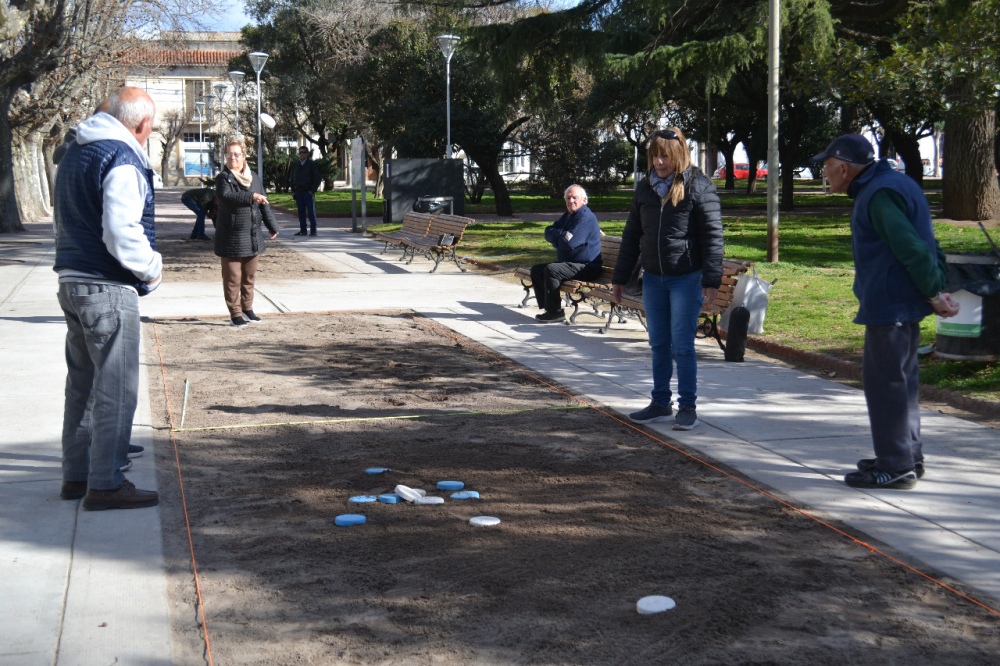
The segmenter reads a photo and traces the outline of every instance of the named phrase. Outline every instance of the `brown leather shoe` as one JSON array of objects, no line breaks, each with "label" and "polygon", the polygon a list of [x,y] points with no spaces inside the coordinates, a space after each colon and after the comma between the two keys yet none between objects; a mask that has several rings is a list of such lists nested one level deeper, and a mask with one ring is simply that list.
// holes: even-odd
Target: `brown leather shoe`
[{"label": "brown leather shoe", "polygon": [[60,496],[62,500],[77,500],[83,498],[87,491],[87,482],[77,482],[63,481],[62,484]]},{"label": "brown leather shoe", "polygon": [[117,490],[98,490],[92,489],[88,490],[83,500],[83,508],[87,510],[130,509],[156,506],[159,501],[157,492],[138,489],[127,479]]}]

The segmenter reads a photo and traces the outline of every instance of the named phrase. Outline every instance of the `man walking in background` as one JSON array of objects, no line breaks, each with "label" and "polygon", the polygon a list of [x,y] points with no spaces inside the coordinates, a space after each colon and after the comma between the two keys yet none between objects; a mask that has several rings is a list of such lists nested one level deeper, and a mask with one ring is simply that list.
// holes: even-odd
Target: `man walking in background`
[{"label": "man walking in background", "polygon": [[156,107],[147,93],[139,88],[123,87],[110,98],[108,112],[99,112],[79,124],[75,143],[69,144],[56,175],[54,216],[56,231],[55,271],[59,274],[58,298],[68,326],[65,348],[67,371],[62,439],[63,455],[62,499],[82,499],[86,510],[142,508],[158,504],[157,492],[138,489],[122,475],[121,468],[126,465],[138,395],[140,328],[138,298],[159,286],[162,270],[161,256],[155,250],[153,171],[142,147],[152,132]]},{"label": "man walking in background", "polygon": [[[317,225],[315,207],[315,194],[318,190],[321,183],[321,178],[318,166],[310,157],[308,147],[300,146],[298,150],[299,159],[290,166],[289,181],[297,207],[301,231],[293,235],[300,236],[317,236]],[[308,214],[309,228],[307,233],[306,218]]]},{"label": "man walking in background", "polygon": [[859,460],[856,470],[845,475],[845,483],[852,487],[911,489],[924,474],[924,460],[920,436],[918,347],[920,339],[920,320],[931,314],[949,318],[958,314],[958,307],[947,293],[941,293],[947,282],[945,257],[934,236],[929,206],[923,191],[912,179],[894,170],[886,160],[875,161],[873,146],[861,135],[847,134],[837,138],[812,161],[821,163],[833,193],[847,193],[854,201],[851,225],[855,269],[854,292],[860,304],[854,322],[866,326],[863,359],[863,382],[876,457]]}]

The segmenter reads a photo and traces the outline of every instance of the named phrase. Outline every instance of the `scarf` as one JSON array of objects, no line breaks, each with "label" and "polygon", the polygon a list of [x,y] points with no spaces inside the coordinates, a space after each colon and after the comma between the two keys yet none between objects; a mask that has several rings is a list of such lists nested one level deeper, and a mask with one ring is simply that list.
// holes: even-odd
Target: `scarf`
[{"label": "scarf", "polygon": [[239,184],[243,187],[249,189],[252,182],[253,173],[249,168],[247,164],[244,164],[243,172],[236,172],[230,169],[230,172]]},{"label": "scarf", "polygon": [[661,200],[667,199],[674,180],[675,174],[673,173],[669,174],[666,178],[660,178],[654,169],[651,169],[649,175],[649,180],[650,184]]}]

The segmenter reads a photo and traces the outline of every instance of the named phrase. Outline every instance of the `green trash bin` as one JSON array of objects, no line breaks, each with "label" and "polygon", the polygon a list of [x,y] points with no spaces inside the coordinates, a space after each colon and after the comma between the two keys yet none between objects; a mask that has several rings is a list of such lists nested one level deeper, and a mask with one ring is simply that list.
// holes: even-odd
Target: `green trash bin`
[{"label": "green trash bin", "polygon": [[938,317],[936,324],[935,355],[946,360],[973,361],[991,361],[1000,359],[1000,259],[993,255],[946,255],[949,281],[946,289],[960,305],[960,312],[956,317],[945,319]]}]

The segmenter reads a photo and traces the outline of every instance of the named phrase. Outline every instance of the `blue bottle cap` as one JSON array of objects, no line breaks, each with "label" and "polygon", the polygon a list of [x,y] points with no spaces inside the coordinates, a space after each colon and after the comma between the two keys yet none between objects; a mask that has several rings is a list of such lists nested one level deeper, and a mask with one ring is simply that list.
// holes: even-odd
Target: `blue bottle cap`
[{"label": "blue bottle cap", "polygon": [[367,521],[365,515],[355,514],[344,514],[336,516],[335,523],[338,526],[350,526],[363,524]]},{"label": "blue bottle cap", "polygon": [[440,481],[437,483],[437,487],[439,490],[450,491],[458,491],[463,489],[465,485],[464,482],[458,481],[447,480],[445,481]]},{"label": "blue bottle cap", "polygon": [[367,503],[376,501],[376,496],[370,495],[360,495],[356,496],[352,496],[349,501],[357,503]]},{"label": "blue bottle cap", "polygon": [[453,493],[450,497],[457,500],[475,499],[479,499],[480,495],[478,491],[467,490],[469,491],[464,491]]},{"label": "blue bottle cap", "polygon": [[392,471],[391,468],[379,467],[370,467],[365,470],[365,473],[371,475],[377,475]]},{"label": "blue bottle cap", "polygon": [[391,504],[395,504],[401,502],[401,498],[397,495],[393,493],[389,493],[387,494],[382,494],[378,496],[378,501],[384,503]]}]

